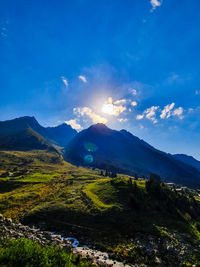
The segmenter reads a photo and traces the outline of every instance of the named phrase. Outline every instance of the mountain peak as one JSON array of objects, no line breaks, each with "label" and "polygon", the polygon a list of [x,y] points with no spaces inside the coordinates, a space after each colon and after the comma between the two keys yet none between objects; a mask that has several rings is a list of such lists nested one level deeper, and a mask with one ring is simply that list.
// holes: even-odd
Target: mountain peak
[{"label": "mountain peak", "polygon": [[108,128],[105,124],[101,123],[97,123],[92,125],[88,128],[98,128],[96,129]]},{"label": "mountain peak", "polygon": [[35,117],[33,116],[24,116],[20,117],[17,118],[13,119],[12,119],[5,121],[2,122],[8,122],[19,121],[23,122],[21,121],[26,122],[24,121],[29,122],[37,122],[38,123]]},{"label": "mountain peak", "polygon": [[132,135],[130,132],[124,129],[121,129],[120,131],[121,133],[130,134]]},{"label": "mountain peak", "polygon": [[91,125],[87,130],[97,133],[107,133],[113,130],[111,130],[111,129],[104,124],[102,123],[96,123],[98,124]]},{"label": "mountain peak", "polygon": [[50,138],[51,139],[55,141],[61,146],[66,146],[71,139],[77,134],[77,131],[71,127],[72,126],[65,123],[63,123],[57,126],[51,127],[47,127],[46,130],[47,131]]}]

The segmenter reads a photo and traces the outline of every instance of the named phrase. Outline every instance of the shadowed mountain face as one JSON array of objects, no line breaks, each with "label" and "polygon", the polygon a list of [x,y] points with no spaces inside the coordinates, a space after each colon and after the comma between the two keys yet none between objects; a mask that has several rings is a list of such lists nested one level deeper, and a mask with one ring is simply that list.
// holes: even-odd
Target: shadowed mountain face
[{"label": "shadowed mountain face", "polygon": [[125,130],[118,131],[112,130],[102,124],[96,124],[78,133],[74,139],[69,144],[66,148],[64,156],[65,159],[70,162],[77,165],[90,166],[126,173],[131,175],[135,173],[147,176],[151,173],[157,173],[164,179],[173,182],[186,185],[194,188],[200,184],[200,173],[194,168],[176,159],[169,154],[160,151],[154,148],[142,140],[141,140]]},{"label": "shadowed mountain face", "polygon": [[200,171],[200,161],[196,160],[194,157],[183,154],[174,154],[173,157],[181,161],[194,167],[195,168],[199,171]]},{"label": "shadowed mountain face", "polygon": [[30,117],[26,116],[27,117],[23,117],[12,120],[0,122],[0,149],[17,150],[43,149],[54,150],[54,148],[48,142],[45,138],[47,137],[45,129],[41,126],[39,124],[34,117]]},{"label": "shadowed mountain face", "polygon": [[64,123],[56,127],[48,127],[46,128],[48,135],[51,140],[53,140],[59,145],[63,147],[67,145],[73,138],[77,133],[78,132],[71,127],[71,126]]},{"label": "shadowed mountain face", "polygon": [[34,117],[25,116],[23,117],[11,120],[5,121],[0,122],[0,149],[17,150],[45,149],[51,150],[55,150],[54,145],[61,146],[66,145],[71,138],[76,134],[76,131],[72,129],[70,125],[61,125],[57,127],[50,127],[46,128],[41,126]]}]

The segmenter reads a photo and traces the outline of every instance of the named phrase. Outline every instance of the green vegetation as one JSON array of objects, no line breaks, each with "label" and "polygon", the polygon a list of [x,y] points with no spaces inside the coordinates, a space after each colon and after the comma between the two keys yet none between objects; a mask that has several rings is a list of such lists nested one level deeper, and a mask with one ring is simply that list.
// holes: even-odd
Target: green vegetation
[{"label": "green vegetation", "polygon": [[84,191],[86,195],[90,198],[93,203],[94,207],[102,211],[113,207],[120,207],[119,205],[115,204],[116,202],[114,198],[112,200],[111,197],[115,195],[116,191],[115,188],[112,187],[110,183],[110,179],[101,179],[97,182],[91,183],[87,185],[83,191]]},{"label": "green vegetation", "polygon": [[11,266],[16,266],[14,267],[21,266],[32,267],[36,266],[41,267],[53,267],[57,266],[62,267],[75,267],[73,266],[85,267],[94,266],[86,260],[81,259],[80,257],[57,247],[49,246],[42,246],[34,242],[24,238],[16,240],[0,240],[0,264],[2,267]]},{"label": "green vegetation", "polygon": [[[151,235],[157,238],[170,238],[170,232],[175,230],[179,233],[184,233],[189,235],[189,243],[193,244],[193,240],[200,241],[200,229],[199,225],[200,217],[200,206],[197,198],[195,199],[191,193],[174,191],[164,184],[152,179],[147,182],[139,178],[135,179],[126,175],[119,175],[114,178],[106,177],[102,176],[101,171],[88,169],[77,167],[63,161],[58,153],[42,151],[20,152],[0,152],[0,211],[4,216],[13,218],[14,220],[29,224],[44,223],[49,230],[61,230],[72,231],[77,234],[89,238],[91,243],[103,250],[108,250],[114,254],[117,258],[126,259],[131,262],[144,263],[149,263],[155,260],[153,256],[149,257],[140,246],[138,246],[131,241],[136,237],[138,233],[142,235]],[[188,263],[198,262],[198,256],[195,251],[192,256],[195,260],[188,261]]]}]

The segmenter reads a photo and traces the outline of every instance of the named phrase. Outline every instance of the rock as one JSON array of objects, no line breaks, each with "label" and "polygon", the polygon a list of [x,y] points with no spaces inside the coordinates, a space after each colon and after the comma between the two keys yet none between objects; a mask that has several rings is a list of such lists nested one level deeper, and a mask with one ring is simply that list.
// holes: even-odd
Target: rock
[{"label": "rock", "polygon": [[5,218],[5,220],[4,220],[6,224],[10,225],[12,223],[12,219],[10,218]]},{"label": "rock", "polygon": [[160,258],[156,257],[155,257],[155,261],[157,264],[161,264],[162,262],[162,260]]},{"label": "rock", "polygon": [[2,214],[0,214],[0,221],[1,223],[4,219]]}]

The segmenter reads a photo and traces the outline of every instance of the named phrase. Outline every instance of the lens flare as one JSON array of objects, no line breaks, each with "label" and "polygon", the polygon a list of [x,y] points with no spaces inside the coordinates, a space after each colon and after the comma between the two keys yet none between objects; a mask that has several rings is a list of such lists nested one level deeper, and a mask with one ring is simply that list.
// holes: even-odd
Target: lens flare
[{"label": "lens flare", "polygon": [[91,152],[95,152],[98,148],[98,146],[91,142],[84,142],[84,146],[87,151]]},{"label": "lens flare", "polygon": [[88,154],[88,156],[87,154],[84,158],[85,163],[90,164],[94,161],[93,156]]}]

